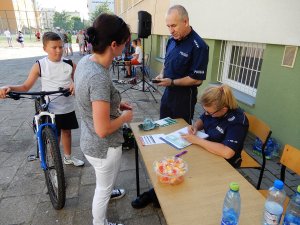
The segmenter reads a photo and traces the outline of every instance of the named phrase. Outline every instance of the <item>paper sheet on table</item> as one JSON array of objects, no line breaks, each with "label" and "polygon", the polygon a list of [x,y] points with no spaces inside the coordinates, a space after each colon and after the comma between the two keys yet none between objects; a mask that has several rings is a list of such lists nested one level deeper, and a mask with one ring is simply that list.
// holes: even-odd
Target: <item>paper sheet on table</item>
[{"label": "paper sheet on table", "polygon": [[[190,145],[191,145],[191,143],[181,137],[182,134],[187,134],[188,132],[188,127],[184,127],[184,128],[178,130],[169,134],[168,134],[161,138],[163,140],[167,143],[178,149],[181,149],[186,147]],[[195,135],[201,138],[207,138],[208,136],[206,133],[199,131]]]},{"label": "paper sheet on table", "polygon": [[177,123],[177,121],[173,119],[169,118],[171,117],[168,117],[155,121],[155,123],[162,127],[170,125]]},{"label": "paper sheet on table", "polygon": [[152,135],[148,135],[140,136],[140,140],[141,142],[144,146],[147,145],[159,144],[163,144],[165,143],[161,138],[165,136],[164,134],[154,134]]}]

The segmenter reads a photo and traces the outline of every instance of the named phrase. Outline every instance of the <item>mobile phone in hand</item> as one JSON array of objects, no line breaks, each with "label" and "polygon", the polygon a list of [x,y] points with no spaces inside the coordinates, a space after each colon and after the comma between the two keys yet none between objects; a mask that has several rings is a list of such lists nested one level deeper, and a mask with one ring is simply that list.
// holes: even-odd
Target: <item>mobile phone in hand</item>
[{"label": "mobile phone in hand", "polygon": [[152,79],[152,83],[160,83],[162,81],[157,79]]}]

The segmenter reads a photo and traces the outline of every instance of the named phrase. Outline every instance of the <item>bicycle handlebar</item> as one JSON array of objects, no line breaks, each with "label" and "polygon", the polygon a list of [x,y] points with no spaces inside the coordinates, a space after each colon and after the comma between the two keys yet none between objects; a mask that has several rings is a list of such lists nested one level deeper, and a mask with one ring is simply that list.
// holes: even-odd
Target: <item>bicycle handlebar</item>
[{"label": "bicycle handlebar", "polygon": [[31,92],[9,92],[7,93],[7,97],[11,98],[15,100],[19,100],[20,99],[22,95],[33,96],[41,96],[43,97],[47,95],[51,95],[60,93],[67,97],[70,95],[70,91],[69,88],[65,89],[61,88],[57,91],[49,91]]}]

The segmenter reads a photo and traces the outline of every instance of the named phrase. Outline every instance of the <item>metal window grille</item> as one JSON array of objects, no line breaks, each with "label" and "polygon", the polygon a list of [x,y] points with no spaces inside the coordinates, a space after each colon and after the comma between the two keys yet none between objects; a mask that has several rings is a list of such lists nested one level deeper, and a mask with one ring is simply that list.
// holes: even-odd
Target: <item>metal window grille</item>
[{"label": "metal window grille", "polygon": [[219,63],[218,72],[218,81],[222,83],[228,84],[229,86],[249,95],[254,97],[256,96],[258,84],[260,76],[263,59],[263,55],[265,47],[265,44],[253,43],[238,42],[226,41],[222,41],[221,46]]}]

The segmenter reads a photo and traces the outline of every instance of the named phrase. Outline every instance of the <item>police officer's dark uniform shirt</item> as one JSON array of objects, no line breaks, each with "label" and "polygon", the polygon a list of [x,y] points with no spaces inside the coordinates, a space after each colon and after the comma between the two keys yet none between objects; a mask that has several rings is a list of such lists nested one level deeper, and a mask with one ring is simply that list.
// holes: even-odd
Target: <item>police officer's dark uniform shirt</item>
[{"label": "police officer's dark uniform shirt", "polygon": [[[164,78],[179,79],[188,76],[197,80],[206,80],[206,75],[208,60],[209,48],[199,35],[192,29],[191,32],[183,39],[177,42],[172,36],[168,41],[166,48],[166,53],[164,67]],[[175,118],[182,118],[186,120],[186,122],[191,123],[197,98],[197,86],[175,86],[173,87],[167,86],[161,101],[160,118],[168,117]]]},{"label": "police officer's dark uniform shirt", "polygon": [[235,155],[231,158],[227,160],[231,165],[235,167],[239,167],[241,163],[241,154],[248,129],[249,125],[248,120],[243,111],[239,107],[238,109],[229,111],[225,116],[219,118],[204,114],[201,115],[200,118],[203,122],[204,126],[204,131],[209,135],[208,140],[215,142],[221,143],[235,151]]}]

